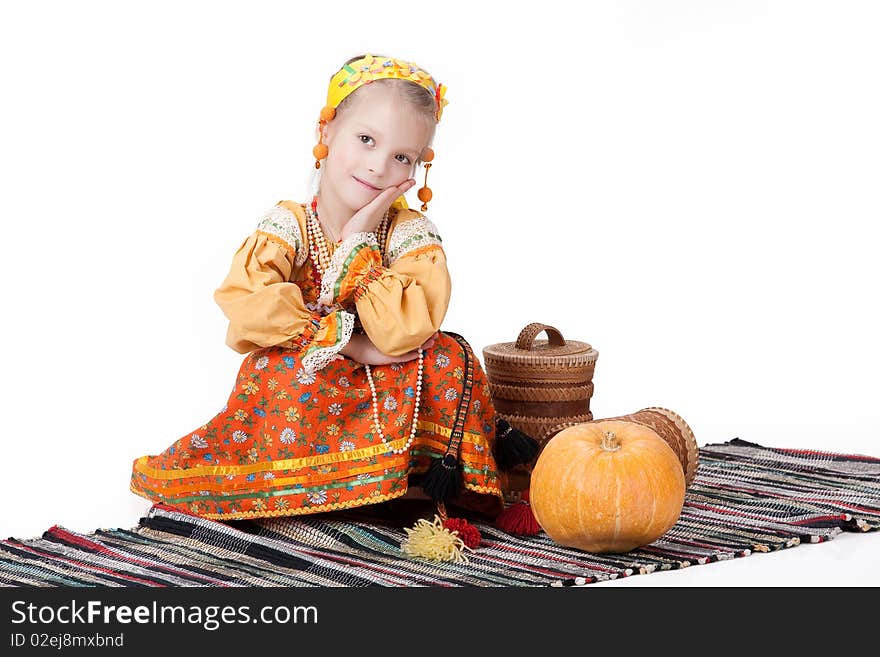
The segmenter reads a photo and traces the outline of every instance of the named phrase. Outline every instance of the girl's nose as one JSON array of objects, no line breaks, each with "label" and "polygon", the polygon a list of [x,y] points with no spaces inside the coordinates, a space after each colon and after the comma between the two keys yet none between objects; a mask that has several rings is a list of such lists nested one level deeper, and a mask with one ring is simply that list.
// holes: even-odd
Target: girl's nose
[{"label": "girl's nose", "polygon": [[368,168],[375,178],[381,178],[384,173],[384,155],[374,154],[368,164]]}]

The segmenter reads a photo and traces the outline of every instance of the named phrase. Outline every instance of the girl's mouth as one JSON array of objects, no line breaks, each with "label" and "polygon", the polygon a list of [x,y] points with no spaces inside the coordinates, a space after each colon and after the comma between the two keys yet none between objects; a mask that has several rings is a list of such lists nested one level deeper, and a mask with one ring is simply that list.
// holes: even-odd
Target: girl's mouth
[{"label": "girl's mouth", "polygon": [[379,188],[374,187],[356,177],[352,177],[363,186],[368,189],[372,190],[373,191],[380,191]]}]

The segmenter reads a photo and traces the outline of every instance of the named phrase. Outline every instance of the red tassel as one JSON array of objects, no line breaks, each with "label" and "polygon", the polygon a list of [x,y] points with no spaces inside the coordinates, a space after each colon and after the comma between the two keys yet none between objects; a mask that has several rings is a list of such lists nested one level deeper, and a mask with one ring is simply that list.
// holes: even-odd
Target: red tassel
[{"label": "red tassel", "polygon": [[523,535],[537,535],[542,529],[538,523],[531,509],[529,501],[529,493],[526,489],[522,493],[521,500],[504,509],[498,516],[495,521],[495,525],[500,529],[510,534]]},{"label": "red tassel", "polygon": [[474,549],[480,545],[481,541],[481,535],[478,529],[469,523],[466,519],[460,518],[446,518],[443,522],[443,526],[451,532],[457,532],[459,537],[469,549]]}]

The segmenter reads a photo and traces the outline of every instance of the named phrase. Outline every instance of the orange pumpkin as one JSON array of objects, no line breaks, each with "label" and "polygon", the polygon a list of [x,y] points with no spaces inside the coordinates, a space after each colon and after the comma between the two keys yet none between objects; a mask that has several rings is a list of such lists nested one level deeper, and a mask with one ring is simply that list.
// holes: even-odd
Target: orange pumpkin
[{"label": "orange pumpkin", "polygon": [[681,463],[672,448],[652,429],[636,422],[609,420],[583,423],[564,429],[546,443],[531,473],[530,503],[536,519],[543,530],[557,543],[596,553],[625,552],[650,543],[660,537],[676,523],[683,507],[686,485]]}]

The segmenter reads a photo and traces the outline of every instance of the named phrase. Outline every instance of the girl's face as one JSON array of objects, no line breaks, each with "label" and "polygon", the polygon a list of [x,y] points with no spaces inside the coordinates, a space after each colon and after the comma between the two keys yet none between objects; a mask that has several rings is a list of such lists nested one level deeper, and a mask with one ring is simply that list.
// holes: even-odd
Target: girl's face
[{"label": "girl's face", "polygon": [[328,156],[322,165],[321,194],[330,194],[351,210],[357,211],[388,187],[398,185],[413,176],[416,160],[427,146],[431,131],[425,120],[414,113],[399,98],[394,90],[371,85],[359,89],[353,105],[326,125],[324,142],[328,147]]}]

